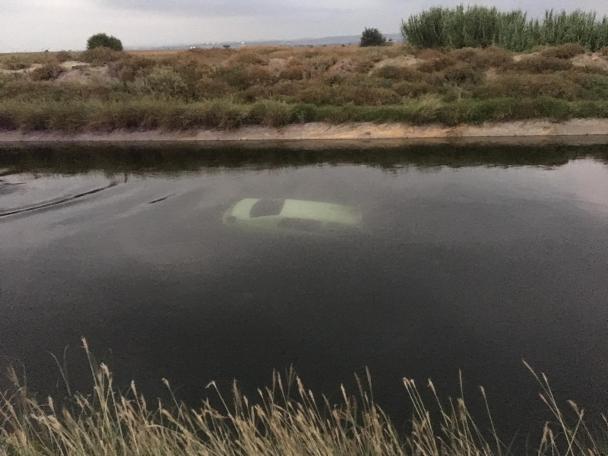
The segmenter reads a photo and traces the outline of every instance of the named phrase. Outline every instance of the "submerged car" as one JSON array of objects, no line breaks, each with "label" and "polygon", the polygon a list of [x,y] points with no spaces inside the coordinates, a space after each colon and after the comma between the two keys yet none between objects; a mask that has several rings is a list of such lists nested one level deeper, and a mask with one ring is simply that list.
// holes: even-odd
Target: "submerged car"
[{"label": "submerged car", "polygon": [[225,213],[223,218],[224,224],[267,231],[302,233],[316,233],[320,234],[327,233],[360,230],[362,219],[361,212],[354,207],[332,203],[287,199],[267,199],[247,198],[237,202]]}]

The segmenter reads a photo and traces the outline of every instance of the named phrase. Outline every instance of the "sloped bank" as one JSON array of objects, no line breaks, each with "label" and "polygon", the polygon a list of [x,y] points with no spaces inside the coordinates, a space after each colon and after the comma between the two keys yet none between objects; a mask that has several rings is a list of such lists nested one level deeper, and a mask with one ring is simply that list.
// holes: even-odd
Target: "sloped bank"
[{"label": "sloped bank", "polygon": [[237,143],[241,144],[279,143],[302,145],[306,143],[326,145],[352,143],[363,147],[367,144],[374,147],[384,143],[442,143],[459,142],[481,144],[608,144],[608,119],[574,119],[561,122],[542,120],[495,122],[473,125],[444,126],[440,125],[413,125],[401,123],[348,123],[340,124],[318,123],[297,124],[279,128],[250,126],[229,130],[205,129],[175,132],[160,130],[137,131],[119,130],[103,133],[79,133],[6,131],[0,132],[0,144],[29,143],[134,143],[157,142],[193,142],[217,146]]}]

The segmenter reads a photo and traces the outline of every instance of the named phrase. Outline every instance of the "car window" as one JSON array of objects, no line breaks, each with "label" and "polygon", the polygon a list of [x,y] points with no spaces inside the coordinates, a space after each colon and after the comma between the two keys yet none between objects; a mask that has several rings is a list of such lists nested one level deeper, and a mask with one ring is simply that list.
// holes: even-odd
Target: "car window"
[{"label": "car window", "polygon": [[280,214],[284,206],[285,200],[271,199],[261,199],[255,203],[252,207],[250,211],[250,217],[255,218],[255,217],[272,216]]},{"label": "car window", "polygon": [[321,222],[315,220],[295,218],[286,218],[277,223],[280,228],[299,230],[302,231],[316,231],[320,230],[322,226]]}]

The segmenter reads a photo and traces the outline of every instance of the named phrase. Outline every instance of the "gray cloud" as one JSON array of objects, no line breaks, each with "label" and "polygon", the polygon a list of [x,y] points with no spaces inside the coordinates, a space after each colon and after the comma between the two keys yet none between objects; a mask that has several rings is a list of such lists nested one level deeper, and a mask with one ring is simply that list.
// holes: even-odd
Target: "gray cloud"
[{"label": "gray cloud", "polygon": [[328,14],[348,11],[347,3],[339,1],[309,1],[305,2],[296,0],[178,0],[98,0],[99,6],[122,10],[129,10],[135,12],[150,12],[186,16],[215,17],[225,17],[238,16],[242,17],[277,16],[295,16],[299,14],[317,14],[321,13]]}]

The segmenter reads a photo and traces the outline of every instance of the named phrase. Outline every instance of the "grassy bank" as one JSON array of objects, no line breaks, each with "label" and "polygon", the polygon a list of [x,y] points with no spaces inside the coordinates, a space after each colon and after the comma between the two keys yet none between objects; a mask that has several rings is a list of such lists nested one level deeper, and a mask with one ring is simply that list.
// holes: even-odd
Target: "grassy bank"
[{"label": "grassy bank", "polygon": [[270,101],[248,104],[225,101],[188,103],[176,101],[160,101],[151,99],[135,100],[127,102],[56,102],[43,105],[36,103],[0,103],[0,128],[7,130],[79,132],[83,131],[108,132],[117,129],[144,130],[160,129],[167,130],[184,130],[204,128],[228,129],[251,125],[278,127],[296,123],[317,122],[341,123],[350,122],[404,122],[421,125],[431,123],[450,125],[490,121],[519,120],[541,118],[560,120],[575,118],[608,118],[608,100],[568,101],[550,97],[537,98],[493,98],[485,100],[463,100],[447,102],[431,98],[418,100],[402,105],[368,106],[318,106],[310,104],[292,104]]},{"label": "grassy bank", "polygon": [[[195,455],[429,455],[495,455],[510,454],[507,441],[496,431],[483,387],[479,393],[486,404],[485,416],[473,417],[462,397],[444,401],[431,382],[420,389],[412,380],[403,380],[404,393],[410,400],[413,415],[406,431],[400,430],[374,401],[369,378],[360,379],[359,391],[353,396],[342,388],[342,399],[337,404],[313,395],[292,372],[282,377],[275,374],[271,386],[258,392],[258,397],[247,398],[235,387],[228,397],[224,397],[212,384],[208,386],[209,394],[218,394],[222,407],[216,408],[207,400],[198,408],[191,408],[173,398],[169,403],[144,398],[133,383],[128,391],[118,391],[108,367],[90,362],[94,388],[89,394],[69,393],[67,401],[58,402],[50,398],[40,401],[14,378],[15,390],[0,397],[0,454],[5,455]],[[605,424],[593,433],[584,422],[584,412],[570,401],[562,410],[545,377],[532,372],[541,387],[541,399],[548,407],[550,420],[540,432],[540,442],[531,446],[530,453],[541,455],[604,455]],[[170,392],[169,381],[164,381]]]},{"label": "grassy bank", "polygon": [[52,53],[0,55],[0,130],[81,132],[122,129],[141,130],[151,129],[182,130],[202,128],[228,129],[246,125],[279,126],[316,121],[338,123],[362,121],[454,124],[542,118],[555,119],[608,117],[608,51],[591,52],[579,45],[572,44],[556,47],[540,48],[533,52],[520,54],[493,47],[437,50],[398,45],[364,48],[349,46],[306,48],[267,47],[160,52],[124,53],[101,49],[80,53]]}]

